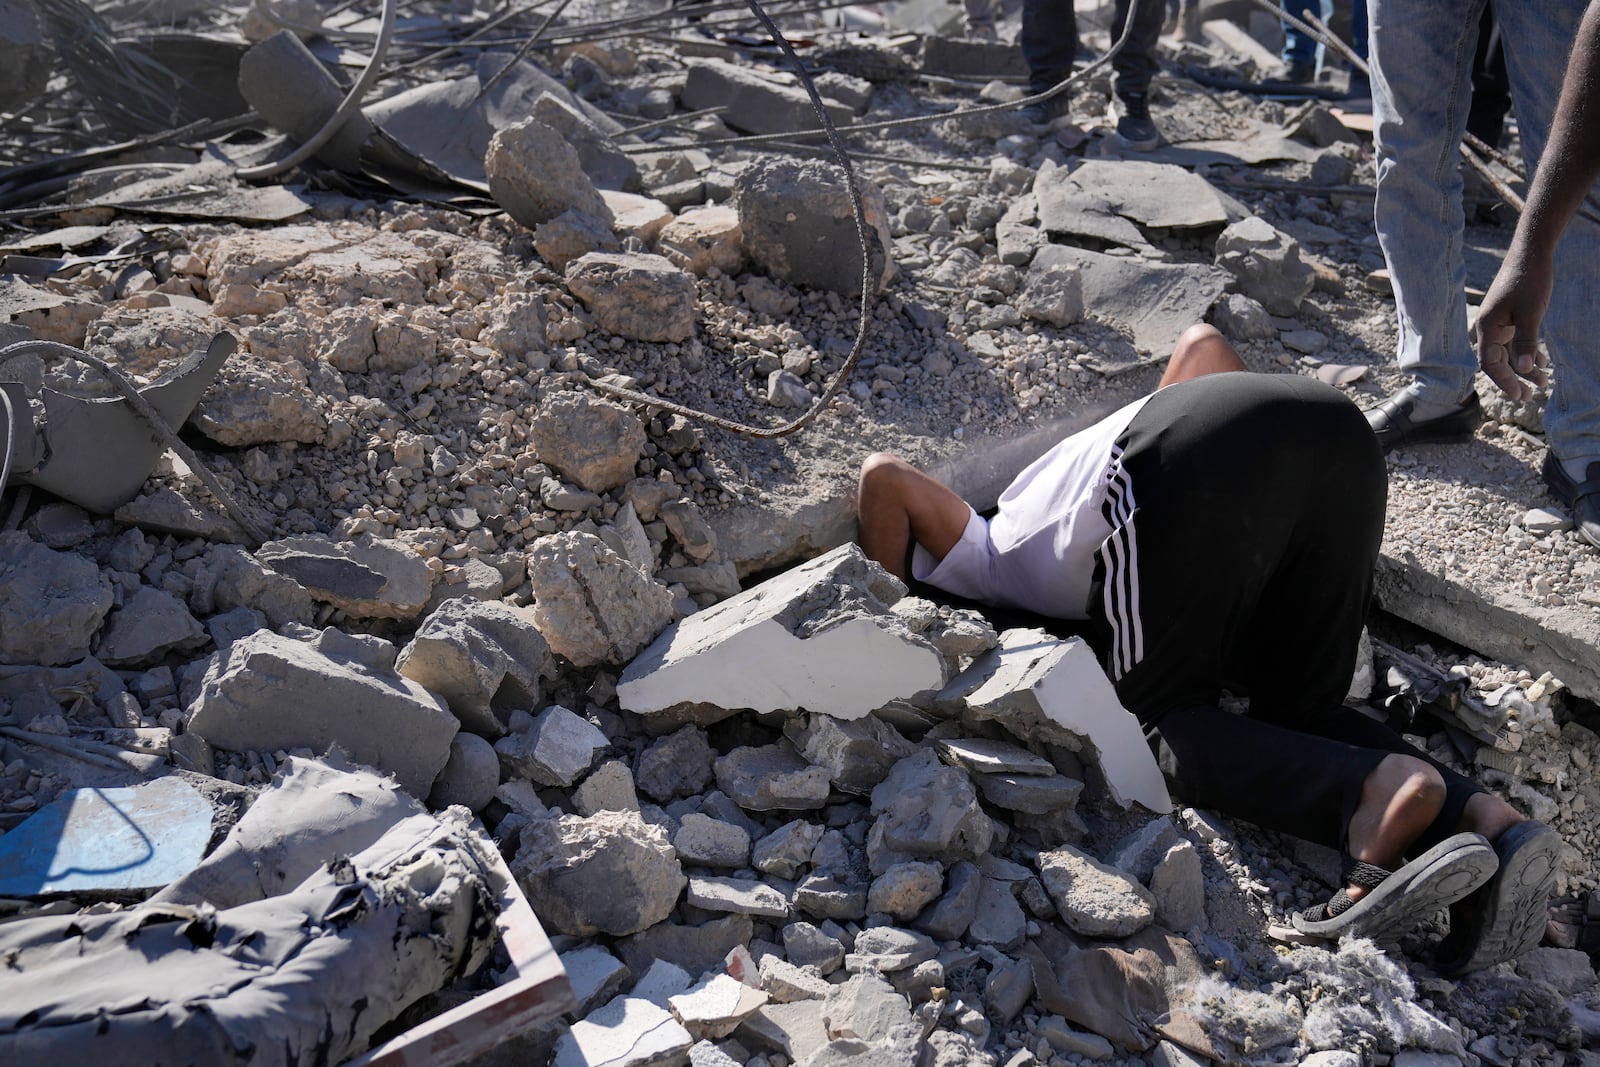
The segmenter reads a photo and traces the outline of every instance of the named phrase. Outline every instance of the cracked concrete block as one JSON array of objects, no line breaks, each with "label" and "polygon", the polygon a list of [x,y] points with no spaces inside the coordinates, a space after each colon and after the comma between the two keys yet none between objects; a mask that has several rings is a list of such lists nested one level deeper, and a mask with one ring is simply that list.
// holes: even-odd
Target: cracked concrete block
[{"label": "cracked concrete block", "polygon": [[609,738],[589,721],[560,705],[552,705],[539,714],[527,731],[512,733],[496,742],[494,746],[505,774],[525,778],[543,787],[569,787],[590,770],[597,754],[609,746]]},{"label": "cracked concrete block", "polygon": [[1059,264],[1073,265],[1080,269],[1085,308],[1089,312],[1127,326],[1132,331],[1136,345],[1150,353],[1167,354],[1185,329],[1200,321],[1233,280],[1227,270],[1204,264],[1163,263],[1138,257],[1112,256],[1066,245],[1049,244],[1037,250],[1030,270],[1043,270]]},{"label": "cracked concrete block", "polygon": [[667,919],[687,881],[664,829],[645,822],[638,813],[604,811],[588,817],[565,815],[557,819],[537,819],[523,828],[511,867],[542,921],[565,933],[585,937],[602,932],[615,936],[637,933]]},{"label": "cracked concrete block", "polygon": [[849,543],[673,625],[625,669],[617,691],[622,707],[646,716],[691,703],[765,711],[805,709],[844,719],[857,719],[895,699],[941,685],[944,661],[932,644],[915,634],[889,607],[904,593],[904,587]]},{"label": "cracked concrete block", "polygon": [[716,759],[713,765],[718,787],[743,809],[752,811],[817,809],[823,807],[831,791],[830,775],[827,769],[811,765],[788,745],[782,743],[759,747],[739,747]]},{"label": "cracked concrete block", "polygon": [[784,727],[785,735],[807,761],[828,771],[834,787],[842,791],[862,795],[869,794],[889,773],[895,762],[913,752],[916,747],[889,724],[871,715],[858,720],[842,721],[827,715],[810,715],[788,719]]},{"label": "cracked concrete block", "polygon": [[1299,243],[1257,216],[1251,216],[1227,227],[1218,239],[1215,248],[1216,263],[1231,274],[1244,294],[1258,301],[1273,315],[1294,316],[1315,283],[1315,271],[1301,256]]},{"label": "cracked concrete block", "polygon": [[193,652],[207,641],[206,629],[193,617],[183,600],[162,590],[149,586],[143,586],[108,617],[97,651],[97,658],[114,667],[132,667],[156,662],[169,652]]},{"label": "cracked concrete block", "polygon": [[[838,166],[815,161],[765,160],[749,167],[737,178],[736,201],[744,249],[755,266],[772,277],[803,287],[859,294],[862,282],[861,242],[856,228],[853,202]],[[890,251],[893,247],[884,195],[878,186],[857,176],[871,257],[867,283],[880,293],[894,280],[896,269]]]},{"label": "cracked concrete block", "polygon": [[545,397],[530,427],[529,441],[537,458],[589,492],[604,493],[630,482],[648,437],[637,415],[622,406],[579,391],[569,391]]},{"label": "cracked concrete block", "polygon": [[0,629],[0,663],[53,666],[83,659],[115,600],[112,584],[92,561],[77,554],[50,550],[19,531],[0,534],[0,617],[10,621]]},{"label": "cracked concrete block", "polygon": [[696,1040],[726,1037],[733,1032],[743,1020],[767,1003],[770,998],[766,992],[749,986],[726,974],[706,976],[687,991],[668,998],[668,1008]]},{"label": "cracked concrete block", "polygon": [[[786,77],[780,81],[751,68],[719,59],[693,59],[688,65],[688,73],[679,99],[683,108],[693,110],[715,107],[726,108],[719,116],[730,128],[749,133],[779,133],[820,128],[821,124],[805,91]],[[852,110],[844,106],[834,105],[826,108],[837,125],[851,122]]]},{"label": "cracked concrete block", "polygon": [[373,659],[336,630],[329,629],[313,645],[264,631],[239,639],[210,662],[189,712],[188,729],[214,746],[235,751],[307,748],[323,753],[336,744],[356,760],[393,774],[414,795],[424,798],[449,757],[450,744],[460,725],[440,701],[419,685],[373,663]]},{"label": "cracked concrete block", "polygon": [[446,600],[426,618],[411,641],[401,650],[396,664],[398,672],[442,697],[462,723],[462,728],[492,741],[503,735],[511,710],[539,706],[542,702],[541,678],[554,676],[554,666],[548,646],[533,622],[532,612],[496,601],[480,601],[466,597]]},{"label": "cracked concrete block", "polygon": [[1155,918],[1155,899],[1150,891],[1130,876],[1071,846],[1039,853],[1036,861],[1041,879],[1064,922],[1075,932],[1091,937],[1123,938],[1147,927]]},{"label": "cracked concrete block", "polygon": [[868,855],[873,874],[881,874],[902,859],[935,859],[944,862],[975,858],[987,852],[994,835],[993,823],[978,802],[977,794],[967,775],[959,769],[943,765],[930,749],[898,761],[888,777],[872,791],[870,812],[877,818],[868,834]]},{"label": "cracked concrete block", "polygon": [[1018,736],[1088,752],[1098,763],[1114,799],[1124,807],[1136,802],[1159,814],[1173,810],[1163,776],[1134,716],[1122,707],[1090,648],[1080,640],[1061,641],[1040,630],[1015,629],[1002,633],[1000,646],[983,655],[938,695],[937,704],[962,710],[976,720],[995,720]]},{"label": "cracked concrete block", "polygon": [[698,317],[697,304],[698,290],[693,276],[664,257],[652,254],[621,252],[590,252],[568,263],[564,273],[569,290],[582,300],[602,329],[628,339],[659,342],[681,342],[693,337]]},{"label": "cracked concrete block", "polygon": [[484,163],[491,195],[516,221],[531,228],[573,209],[611,224],[611,211],[585,171],[579,154],[556,129],[535,118],[503,127],[492,136]]},{"label": "cracked concrete block", "polygon": [[535,594],[534,621],[554,651],[580,668],[627,661],[653,640],[673,618],[673,596],[667,588],[644,575],[593,534],[573,530],[539,539],[528,556],[528,577]]},{"label": "cracked concrete block", "polygon": [[741,272],[746,261],[738,212],[727,204],[697,207],[685,210],[661,229],[657,243],[661,254],[682,268],[698,276],[704,276],[712,267],[731,277]]},{"label": "cracked concrete block", "polygon": [[428,601],[434,578],[424,559],[408,545],[399,541],[375,538],[364,534],[352,542],[335,542],[321,536],[300,536],[264,543],[255,557],[278,573],[290,577],[306,589],[314,599],[328,603],[357,618],[414,619]]}]

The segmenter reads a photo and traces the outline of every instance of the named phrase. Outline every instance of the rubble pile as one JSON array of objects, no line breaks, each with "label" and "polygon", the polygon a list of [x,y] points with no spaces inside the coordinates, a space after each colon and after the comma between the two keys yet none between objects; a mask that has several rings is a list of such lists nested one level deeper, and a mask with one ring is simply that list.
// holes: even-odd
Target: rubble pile
[{"label": "rubble pile", "polygon": [[[1150,388],[1180,331],[1213,320],[1257,371],[1311,374],[1359,395],[1389,385],[1393,329],[1371,217],[1371,150],[1330,108],[1209,91],[1175,73],[1198,63],[1249,77],[1255,40],[1231,22],[1163,39],[1155,112],[1170,145],[1132,160],[1096,121],[1105,75],[1076,87],[1070,123],[1036,130],[1015,111],[1016,48],[897,24],[862,8],[791,15],[831,122],[922,121],[850,135],[865,233],[837,164],[740,135],[802,135],[821,126],[803,84],[710,12],[620,38],[592,11],[563,15],[530,53],[466,37],[488,17],[468,4],[411,5],[382,82],[302,167],[261,174],[340,109],[339,59],[371,47],[379,21],[322,3],[162,6],[161,24],[224,68],[214,95],[196,61],[175,93],[255,111],[247,132],[201,125],[166,140],[137,106],[101,107],[106,81],[153,68],[129,57],[153,15],[111,3],[85,28],[104,63],[97,78],[50,38],[71,1],[0,3],[0,128],[60,169],[0,171],[0,345],[32,340],[0,361],[11,471],[0,542],[0,935],[5,947],[0,1046],[18,1062],[181,1044],[191,1058],[341,1062],[377,1044],[444,1032],[495,1062],[631,1065],[1363,1064],[1591,1064],[1600,1045],[1593,764],[1600,756],[1589,677],[1509,655],[1535,646],[1484,623],[1479,655],[1384,651],[1358,686],[1427,748],[1559,829],[1567,845],[1547,944],[1508,966],[1452,984],[1431,972],[1428,928],[1400,946],[1282,944],[1288,914],[1330,894],[1339,857],[1172,803],[1143,738],[1083,642],[916,597],[852,547],[851,478],[865,453],[886,447],[933,466],[979,503],[1051,441]],[[1387,552],[1406,589],[1466,577],[1522,596],[1508,609],[1582,641],[1591,606],[1600,569],[1554,516],[1530,508],[1536,420],[1502,404],[1477,446],[1396,456]],[[871,306],[854,371],[812,427],[791,438],[753,439],[625,393],[773,428],[816,405],[851,357],[862,295]],[[65,151],[46,78],[105,144],[135,138],[104,170]],[[157,434],[93,360],[109,362],[181,435]],[[261,1003],[297,997],[291,1033]],[[510,12],[524,41],[543,16]]]}]

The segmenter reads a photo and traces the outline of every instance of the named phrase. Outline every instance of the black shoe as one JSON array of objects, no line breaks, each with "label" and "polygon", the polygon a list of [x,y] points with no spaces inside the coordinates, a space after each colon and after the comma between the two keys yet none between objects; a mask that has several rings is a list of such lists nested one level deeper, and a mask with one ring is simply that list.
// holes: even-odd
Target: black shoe
[{"label": "black shoe", "polygon": [[1057,120],[1068,115],[1070,110],[1070,100],[1068,94],[1063,94],[1045,101],[1026,105],[1018,109],[1018,113],[1031,124],[1042,127],[1049,126]]},{"label": "black shoe", "polygon": [[1367,420],[1385,451],[1403,445],[1431,442],[1463,441],[1470,438],[1483,419],[1479,398],[1475,392],[1456,409],[1430,419],[1414,420],[1410,417],[1418,399],[1413,386],[1399,391],[1375,407],[1364,410]]},{"label": "black shoe", "polygon": [[1118,98],[1116,130],[1117,136],[1126,147],[1138,151],[1148,151],[1157,147],[1162,139],[1149,114],[1147,99],[1144,94],[1129,93]]},{"label": "black shoe", "polygon": [[1554,496],[1572,511],[1574,525],[1578,533],[1593,546],[1600,547],[1600,461],[1592,462],[1587,466],[1585,482],[1577,483],[1570,478],[1553,451],[1547,451],[1541,469],[1543,480]]},{"label": "black shoe", "polygon": [[1562,849],[1561,837],[1551,827],[1528,819],[1503,831],[1493,845],[1499,867],[1487,883],[1451,908],[1451,931],[1438,948],[1434,965],[1443,975],[1458,976],[1515,958],[1542,942],[1549,916],[1549,900],[1559,872]]}]

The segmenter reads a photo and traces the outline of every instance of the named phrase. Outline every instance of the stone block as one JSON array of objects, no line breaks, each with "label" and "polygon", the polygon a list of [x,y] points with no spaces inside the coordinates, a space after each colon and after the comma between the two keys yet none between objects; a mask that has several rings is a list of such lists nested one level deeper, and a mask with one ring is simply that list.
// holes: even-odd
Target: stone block
[{"label": "stone block", "polygon": [[[719,59],[695,59],[688,64],[688,74],[680,95],[680,104],[689,111],[722,106],[720,118],[731,128],[748,133],[779,133],[821,128],[821,123],[807,94],[789,78],[776,80],[752,69]],[[854,115],[849,107],[834,105],[827,107],[833,122],[846,126]]]},{"label": "stone block", "polygon": [[664,829],[645,822],[637,812],[604,812],[587,817],[568,815],[555,819],[536,819],[523,828],[511,867],[541,920],[564,933],[585,937],[600,933],[620,936],[639,932],[661,922],[671,913],[687,881]]},{"label": "stone block", "polygon": [[611,211],[584,170],[579,154],[555,128],[531,118],[501,128],[493,135],[484,161],[491,196],[517,221],[531,228],[574,209],[611,224]]},{"label": "stone block", "polygon": [[1240,291],[1259,302],[1273,315],[1294,316],[1315,283],[1316,276],[1313,267],[1302,258],[1299,243],[1260,218],[1251,216],[1227,227],[1218,239],[1215,248],[1216,264],[1233,276]]},{"label": "stone block", "polygon": [[672,594],[607,547],[599,537],[578,530],[547,536],[536,542],[528,558],[529,581],[535,593],[534,620],[553,650],[580,668],[622,662],[631,659],[665,628],[672,618]]},{"label": "stone block", "polygon": [[363,535],[351,542],[335,542],[320,536],[298,536],[262,544],[255,558],[302,585],[314,599],[334,605],[355,618],[414,619],[429,599],[434,578],[424,559],[406,543]]}]

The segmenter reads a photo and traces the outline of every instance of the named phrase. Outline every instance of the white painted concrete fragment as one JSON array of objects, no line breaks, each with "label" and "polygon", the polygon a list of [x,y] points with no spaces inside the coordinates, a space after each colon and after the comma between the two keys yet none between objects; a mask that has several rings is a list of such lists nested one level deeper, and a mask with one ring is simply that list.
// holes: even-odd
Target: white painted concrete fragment
[{"label": "white painted concrete fragment", "polygon": [[672,625],[626,669],[616,691],[623,708],[646,715],[689,702],[761,711],[804,709],[844,719],[858,719],[890,701],[943,685],[943,659],[930,643],[910,631],[879,594],[903,594],[903,588],[850,543]]},{"label": "white painted concrete fragment", "polygon": [[556,1067],[639,1067],[666,1062],[682,1062],[693,1040],[686,1029],[665,1009],[647,1000],[635,997],[619,997],[572,1026],[558,1041],[553,1062]]},{"label": "white painted concrete fragment", "polygon": [[1136,719],[1121,704],[1091,650],[1080,639],[1062,641],[1038,629],[1012,629],[1001,634],[999,647],[979,657],[938,696],[939,703],[963,703],[973,719],[997,721],[1023,736],[1043,735],[1048,740],[1053,728],[1060,728],[1092,747],[1114,799],[1125,808],[1135,801],[1152,812],[1163,813],[1173,810],[1163,777]]}]

